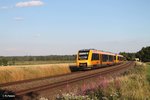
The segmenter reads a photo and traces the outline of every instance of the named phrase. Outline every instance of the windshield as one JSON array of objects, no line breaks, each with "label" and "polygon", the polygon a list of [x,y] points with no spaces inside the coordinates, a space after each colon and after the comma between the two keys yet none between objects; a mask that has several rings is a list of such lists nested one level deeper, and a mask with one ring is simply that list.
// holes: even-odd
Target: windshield
[{"label": "windshield", "polygon": [[78,59],[81,60],[87,60],[88,59],[89,51],[79,51],[79,52],[78,56],[79,54]]}]

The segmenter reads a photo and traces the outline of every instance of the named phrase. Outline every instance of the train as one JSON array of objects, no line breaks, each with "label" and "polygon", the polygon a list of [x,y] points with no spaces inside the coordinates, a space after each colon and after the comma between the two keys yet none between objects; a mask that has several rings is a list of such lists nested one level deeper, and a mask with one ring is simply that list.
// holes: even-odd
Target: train
[{"label": "train", "polygon": [[102,67],[109,66],[122,63],[124,61],[124,57],[122,55],[109,52],[101,51],[103,50],[89,49],[82,49],[84,50],[79,50],[77,56],[76,64],[77,68],[82,69],[90,69]]}]

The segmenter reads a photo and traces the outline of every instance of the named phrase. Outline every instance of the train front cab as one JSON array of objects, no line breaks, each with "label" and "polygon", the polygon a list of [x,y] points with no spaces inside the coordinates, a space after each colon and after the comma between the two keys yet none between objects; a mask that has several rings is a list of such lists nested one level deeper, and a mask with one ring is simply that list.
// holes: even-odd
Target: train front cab
[{"label": "train front cab", "polygon": [[78,52],[77,61],[77,67],[80,69],[89,69],[96,68],[100,67],[102,62],[101,62],[100,58],[101,60],[100,53],[96,50],[81,50]]},{"label": "train front cab", "polygon": [[79,50],[77,56],[77,67],[80,69],[86,69],[90,68],[90,63],[89,59],[91,51],[89,50]]}]

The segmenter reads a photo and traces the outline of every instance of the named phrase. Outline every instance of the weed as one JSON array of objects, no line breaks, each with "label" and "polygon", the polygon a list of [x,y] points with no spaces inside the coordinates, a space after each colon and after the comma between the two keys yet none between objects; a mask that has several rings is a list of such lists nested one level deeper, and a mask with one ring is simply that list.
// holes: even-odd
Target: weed
[{"label": "weed", "polygon": [[[83,85],[80,90],[79,93],[73,93],[79,95],[74,95],[74,97],[82,96],[86,96],[92,100],[127,100],[147,100],[150,98],[149,93],[150,95],[150,66],[145,66],[144,64],[140,64],[135,67],[129,70],[122,75],[115,78],[111,77],[108,78],[104,77],[100,77],[99,80],[96,81],[88,84],[83,84]],[[66,98],[62,100],[71,100],[67,98]],[[84,100],[83,98],[79,100]],[[78,99],[74,99],[72,100],[76,100]],[[96,83],[98,84],[95,84]]]}]

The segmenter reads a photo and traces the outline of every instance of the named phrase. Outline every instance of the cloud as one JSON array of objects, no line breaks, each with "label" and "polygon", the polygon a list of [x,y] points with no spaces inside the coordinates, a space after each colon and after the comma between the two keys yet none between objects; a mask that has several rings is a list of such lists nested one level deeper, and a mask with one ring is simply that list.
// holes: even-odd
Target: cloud
[{"label": "cloud", "polygon": [[45,4],[41,1],[39,0],[31,0],[33,1],[22,2],[18,2],[16,5],[16,7],[28,7],[37,6],[41,6]]},{"label": "cloud", "polygon": [[17,21],[21,21],[25,19],[22,17],[15,17],[14,20]]}]

